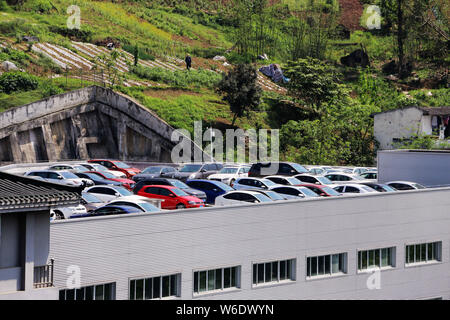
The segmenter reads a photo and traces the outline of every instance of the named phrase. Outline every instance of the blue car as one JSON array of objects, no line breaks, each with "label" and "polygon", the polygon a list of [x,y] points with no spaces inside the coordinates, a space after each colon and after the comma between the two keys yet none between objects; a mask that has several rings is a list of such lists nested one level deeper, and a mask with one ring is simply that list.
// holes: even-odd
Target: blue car
[{"label": "blue car", "polygon": [[187,180],[186,183],[189,187],[205,192],[207,198],[206,201],[207,203],[214,204],[216,197],[226,193],[229,191],[235,190],[227,185],[221,182],[212,180],[198,179],[194,179],[192,180]]},{"label": "blue car", "polygon": [[143,212],[145,211],[141,209],[136,207],[121,205],[107,205],[90,212],[81,214],[77,214],[70,216],[70,219],[76,218],[91,217],[122,214],[139,213]]}]

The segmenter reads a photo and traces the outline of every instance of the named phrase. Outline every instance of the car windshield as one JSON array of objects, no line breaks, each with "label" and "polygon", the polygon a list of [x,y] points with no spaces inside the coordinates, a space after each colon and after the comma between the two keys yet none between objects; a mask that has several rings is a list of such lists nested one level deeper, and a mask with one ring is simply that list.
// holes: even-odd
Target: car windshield
[{"label": "car windshield", "polygon": [[221,169],[218,173],[223,174],[235,174],[238,170],[240,168],[232,167],[225,167]]},{"label": "car windshield", "polygon": [[273,191],[266,191],[265,193],[273,200],[284,200],[284,198],[279,194]]},{"label": "car windshield", "polygon": [[340,195],[340,193],[333,189],[329,187],[323,187],[322,190],[326,192],[328,194],[332,196],[336,196]]},{"label": "car windshield", "polygon": [[155,206],[151,204],[146,202],[141,202],[143,203],[138,203],[140,207],[141,206],[146,212],[152,212],[159,211],[159,209]]},{"label": "car windshield", "polygon": [[188,196],[188,194],[182,190],[181,189],[173,188],[170,190],[178,196]]},{"label": "car windshield", "polygon": [[361,186],[362,189],[367,191],[370,192],[376,191],[374,189],[367,186]]},{"label": "car windshield", "polygon": [[91,203],[101,203],[104,202],[95,196],[89,193],[84,193],[83,192],[82,197],[86,202]]},{"label": "car windshield", "polygon": [[115,190],[121,194],[123,196],[132,196],[133,194],[133,193],[122,187],[118,187],[113,189]]},{"label": "car windshield", "polygon": [[333,184],[333,182],[327,178],[325,177],[316,177],[317,180],[322,184]]},{"label": "car windshield", "polygon": [[425,189],[425,187],[419,184],[415,183],[412,184],[415,188],[420,189]]},{"label": "car windshield", "polygon": [[305,187],[303,187],[300,189],[305,196],[314,197],[318,197],[319,195],[311,190]]},{"label": "car windshield", "polygon": [[300,165],[296,163],[292,163],[291,165],[297,172],[302,173],[307,173],[308,171],[307,169]]},{"label": "car windshield", "polygon": [[196,164],[188,164],[184,166],[180,171],[181,172],[195,172],[199,170],[200,169],[202,165]]},{"label": "car windshield", "polygon": [[60,172],[61,175],[66,179],[78,179],[79,177],[74,174],[70,172]]},{"label": "car windshield", "polygon": [[262,194],[254,194],[255,197],[259,200],[261,201],[259,202],[272,202],[272,200],[268,197]]},{"label": "car windshield", "polygon": [[148,167],[141,172],[143,173],[159,173],[161,171],[161,167]]},{"label": "car windshield", "polygon": [[285,179],[289,182],[289,183],[293,185],[297,185],[302,183],[301,181],[293,177],[289,177]]},{"label": "car windshield", "polygon": [[396,190],[391,187],[387,185],[381,185],[381,186],[385,191],[392,192]]},{"label": "car windshield", "polygon": [[91,164],[95,171],[105,171],[109,170],[104,166],[99,164],[95,164],[93,163]]},{"label": "car windshield", "polygon": [[[110,179],[115,179],[116,177],[112,174],[106,171],[100,171],[102,172],[98,172],[101,173],[105,178]],[[104,177],[99,176],[102,178]]]},{"label": "car windshield", "polygon": [[269,187],[274,186],[277,184],[272,181],[268,179],[261,179],[261,180],[265,185]]},{"label": "car windshield", "polygon": [[116,161],[112,162],[118,167],[124,169],[132,168],[130,166],[122,162],[118,161]]},{"label": "car windshield", "polygon": [[75,165],[74,168],[75,169],[78,171],[82,172],[83,171],[87,171],[87,168],[81,165]]},{"label": "car windshield", "polygon": [[170,180],[171,185],[176,187],[180,189],[189,189],[190,187],[184,183],[178,180]]}]

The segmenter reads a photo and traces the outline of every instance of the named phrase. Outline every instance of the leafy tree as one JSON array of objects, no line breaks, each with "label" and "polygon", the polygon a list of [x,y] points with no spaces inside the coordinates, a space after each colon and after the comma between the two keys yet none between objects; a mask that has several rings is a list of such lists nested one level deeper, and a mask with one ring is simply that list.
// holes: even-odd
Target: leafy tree
[{"label": "leafy tree", "polygon": [[313,109],[318,116],[324,112],[321,109],[322,104],[329,101],[339,99],[343,96],[343,92],[342,87],[339,82],[339,76],[335,69],[329,66],[320,60],[311,58],[299,59],[296,61],[289,61],[284,68],[284,73],[290,80],[288,83],[288,93],[296,99],[299,104],[306,105]]},{"label": "leafy tree", "polygon": [[139,49],[138,44],[136,44],[133,51],[134,59],[134,66],[137,66],[138,65],[139,57]]},{"label": "leafy tree", "polygon": [[219,93],[224,95],[222,99],[229,104],[231,110],[234,114],[232,122],[232,125],[234,125],[236,118],[242,116],[252,109],[253,109],[259,105],[262,91],[257,82],[257,71],[251,64],[239,64],[226,74],[224,73],[221,80],[218,85],[217,90]]}]

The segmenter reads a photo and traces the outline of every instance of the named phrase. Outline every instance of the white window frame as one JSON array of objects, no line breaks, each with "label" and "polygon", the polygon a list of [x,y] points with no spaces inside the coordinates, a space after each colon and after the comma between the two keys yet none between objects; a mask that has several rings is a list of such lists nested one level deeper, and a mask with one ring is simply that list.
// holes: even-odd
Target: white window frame
[{"label": "white window frame", "polygon": [[[296,258],[287,258],[289,259],[275,260],[267,261],[253,262],[251,267],[252,277],[251,281],[252,283],[252,288],[267,286],[271,286],[279,284],[295,282],[296,280]],[[266,283],[266,264],[270,264],[277,263],[277,280],[272,280]],[[288,261],[290,261],[290,278],[280,280],[280,262],[286,262],[286,267],[285,271],[287,276],[288,266]],[[258,267],[259,263],[264,265],[263,272],[263,276],[264,280],[262,283],[258,283]],[[256,283],[253,282],[254,273],[254,267],[256,264]]]},{"label": "white window frame", "polygon": [[[181,297],[181,278],[182,274],[180,272],[178,273],[167,274],[152,276],[137,278],[130,278],[128,282],[128,298],[130,301],[131,289],[131,281],[138,281],[143,280],[143,300],[162,300],[173,299]],[[145,299],[145,289],[146,289],[145,285],[147,279],[152,279],[152,286],[151,290],[152,294],[152,299]],[[169,277],[169,296],[162,297],[163,287],[163,277]],[[153,298],[153,279],[159,278],[159,293],[160,293],[158,298]],[[176,295],[171,295],[172,290],[172,286],[170,284],[170,277],[175,275],[176,279]],[[136,285],[135,283],[134,292],[134,297],[136,297]],[[137,301],[137,299],[133,299],[133,301]]]},{"label": "white window frame", "polygon": [[[416,243],[406,244],[405,247],[405,267],[410,267],[428,264],[433,264],[440,263],[442,260],[442,241],[431,241],[433,242]],[[420,245],[425,245],[425,261],[416,261],[417,256],[416,253],[416,247],[417,245],[422,246]],[[433,250],[437,244],[437,251],[436,255],[434,260],[428,260],[428,246],[429,244],[433,244]],[[414,262],[406,262],[408,261],[409,253],[408,247],[411,247],[411,245],[414,249]]]},{"label": "white window frame", "polygon": [[[192,281],[193,285],[192,288],[192,292],[194,297],[199,296],[236,290],[241,290],[241,265],[232,265],[234,266],[214,267],[206,269],[193,270],[192,277]],[[216,288],[209,290],[208,287],[208,275],[210,271],[215,271],[219,269],[221,270],[221,288],[217,289]],[[224,288],[225,279],[224,278],[225,273],[224,270],[227,269],[231,269],[236,267],[236,285],[228,288]],[[206,291],[200,291],[200,272],[206,272]],[[197,286],[198,292],[195,292],[195,285],[194,283],[195,279],[195,273],[198,273],[198,282]]]},{"label": "white window frame", "polygon": [[[358,249],[356,255],[357,261],[357,265],[356,267],[357,273],[362,273],[371,272],[374,270],[383,270],[392,269],[396,267],[396,247],[394,246],[392,247],[387,247],[372,249]],[[379,252],[379,266],[369,266],[369,252],[373,251],[374,252],[378,250]],[[384,250],[388,250],[391,249],[390,252],[391,265],[383,266],[382,265],[382,251]],[[366,252],[367,256],[367,268],[361,268],[360,270],[359,265],[363,266],[362,265],[362,252]],[[360,258],[360,254],[361,252],[361,256]]]},{"label": "white window frame", "polygon": [[[325,278],[341,276],[348,274],[348,252],[340,252],[338,253],[324,254],[311,256],[307,256],[305,261],[306,269],[306,280],[309,280]],[[330,256],[330,273],[319,274],[319,257],[324,257]],[[337,272],[333,272],[333,258],[334,254],[339,256],[342,255],[342,269]],[[308,275],[308,258],[311,265],[312,263],[312,258],[317,258],[317,263],[316,267],[317,275]],[[310,264],[310,273],[312,269]]]}]

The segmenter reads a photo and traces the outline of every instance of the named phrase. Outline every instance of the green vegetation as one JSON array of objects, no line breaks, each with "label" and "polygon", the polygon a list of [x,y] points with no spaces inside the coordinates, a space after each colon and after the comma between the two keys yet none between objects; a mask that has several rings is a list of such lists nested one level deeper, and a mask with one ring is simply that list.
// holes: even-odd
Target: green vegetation
[{"label": "green vegetation", "polygon": [[11,72],[7,72],[3,73],[0,77],[0,92],[6,93],[8,94],[12,92],[19,91],[26,91],[33,90],[37,88],[39,83],[37,77],[23,72],[17,71],[13,71]]}]

